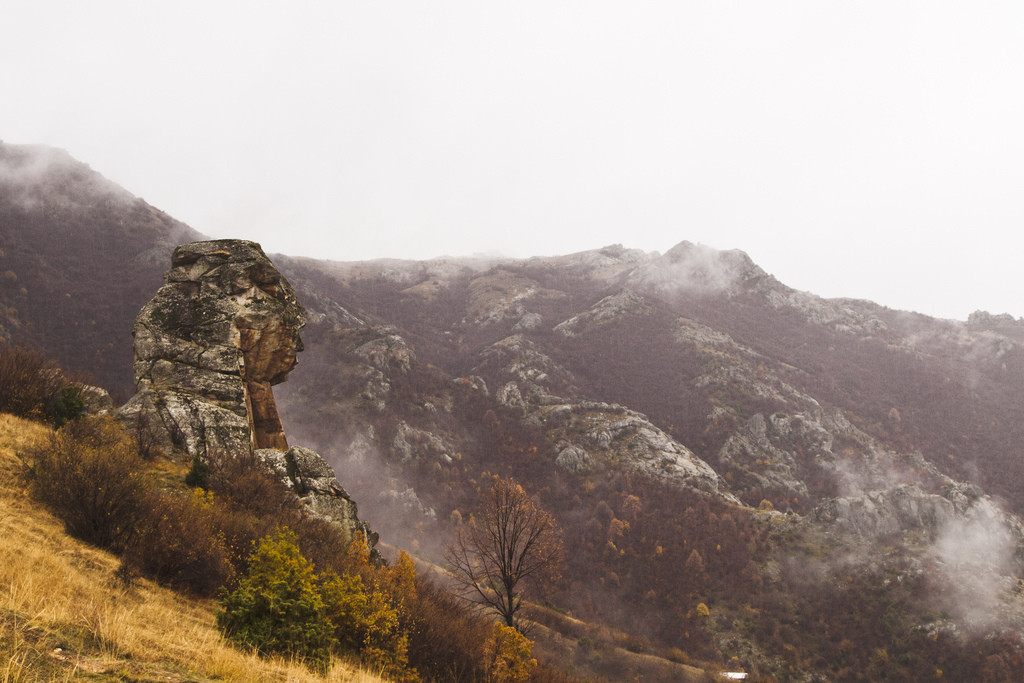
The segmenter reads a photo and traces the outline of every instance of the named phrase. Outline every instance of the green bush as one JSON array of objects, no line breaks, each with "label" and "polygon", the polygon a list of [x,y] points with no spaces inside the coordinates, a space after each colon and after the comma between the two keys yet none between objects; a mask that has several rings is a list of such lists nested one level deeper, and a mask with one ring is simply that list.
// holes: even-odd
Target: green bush
[{"label": "green bush", "polygon": [[80,418],[84,413],[85,401],[79,388],[72,385],[65,385],[47,407],[46,412],[48,419],[58,428],[69,422]]},{"label": "green bush", "polygon": [[210,467],[203,456],[196,454],[193,458],[191,467],[188,473],[186,473],[185,480],[186,485],[190,487],[209,488]]},{"label": "green bush", "polygon": [[304,659],[314,668],[327,668],[332,640],[332,626],[317,586],[312,566],[299,552],[295,533],[283,530],[262,540],[250,560],[248,571],[240,580],[237,589],[232,592],[224,592],[216,618],[218,627],[232,640],[263,653],[278,654]]},{"label": "green bush", "polygon": [[123,550],[132,538],[143,515],[146,502],[155,494],[144,473],[142,461],[132,440],[113,417],[104,416],[86,418],[69,423],[52,434],[45,443],[25,454],[33,494],[51,509],[65,524],[70,534],[100,547],[115,550]]}]

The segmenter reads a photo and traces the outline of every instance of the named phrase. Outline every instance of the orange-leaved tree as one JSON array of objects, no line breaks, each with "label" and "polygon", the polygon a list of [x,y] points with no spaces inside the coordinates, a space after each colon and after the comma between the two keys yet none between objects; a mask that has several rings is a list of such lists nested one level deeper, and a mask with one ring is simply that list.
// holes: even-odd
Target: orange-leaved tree
[{"label": "orange-leaved tree", "polygon": [[460,525],[445,550],[445,559],[453,576],[465,595],[472,595],[496,610],[506,625],[518,629],[517,614],[522,604],[524,589],[557,580],[561,575],[562,543],[554,517],[535,503],[522,487],[512,479],[495,478],[493,485],[484,498],[481,509],[471,522]]}]

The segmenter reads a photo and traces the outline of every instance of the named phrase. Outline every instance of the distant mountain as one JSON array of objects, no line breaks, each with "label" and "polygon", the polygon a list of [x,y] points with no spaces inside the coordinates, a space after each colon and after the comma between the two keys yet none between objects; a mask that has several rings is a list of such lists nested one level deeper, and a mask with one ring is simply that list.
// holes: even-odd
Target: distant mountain
[{"label": "distant mountain", "polygon": [[[290,440],[323,452],[382,539],[434,556],[452,526],[469,521],[476,495],[494,474],[515,476],[560,520],[569,552],[566,585],[546,596],[550,604],[585,620],[608,623],[634,634],[630,649],[658,654],[673,647],[704,660],[745,667],[765,680],[933,680],[940,668],[949,680],[1020,680],[1024,675],[1019,637],[1024,621],[1020,584],[1024,509],[1024,320],[978,312],[965,321],[940,320],[856,300],[821,298],[780,284],[739,251],[722,252],[684,241],[662,255],[615,246],[558,257],[525,259],[473,258],[342,263],[273,255],[309,313],[304,351],[290,381],[274,390]],[[173,245],[202,237],[54,149],[0,145],[0,324],[4,338],[38,345],[62,363],[93,372],[100,383],[130,395],[131,320],[158,287]],[[580,669],[617,679],[580,646],[572,654]]]},{"label": "distant mountain", "polygon": [[91,371],[97,382],[126,398],[133,394],[130,333],[135,314],[159,286],[173,246],[205,237],[152,207],[60,150],[40,145],[15,145],[0,143],[0,325],[1,337],[41,348],[67,368]]}]

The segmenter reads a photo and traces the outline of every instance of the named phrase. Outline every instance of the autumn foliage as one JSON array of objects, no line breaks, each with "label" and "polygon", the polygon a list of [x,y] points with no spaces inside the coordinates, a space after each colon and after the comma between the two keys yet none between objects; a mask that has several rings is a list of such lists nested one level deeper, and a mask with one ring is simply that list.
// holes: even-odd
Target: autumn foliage
[{"label": "autumn foliage", "polygon": [[525,589],[530,585],[549,584],[558,579],[561,571],[562,542],[553,516],[535,503],[521,486],[513,480],[496,477],[489,491],[484,498],[478,515],[473,522],[457,526],[452,543],[445,549],[445,556],[454,577],[465,593],[474,594],[482,602],[495,610],[509,628],[518,627],[517,614],[522,606]]}]

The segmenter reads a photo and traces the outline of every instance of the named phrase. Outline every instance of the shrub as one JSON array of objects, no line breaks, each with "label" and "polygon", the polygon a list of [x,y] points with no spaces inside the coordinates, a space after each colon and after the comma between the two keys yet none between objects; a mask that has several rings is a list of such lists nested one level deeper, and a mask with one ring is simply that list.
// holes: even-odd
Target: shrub
[{"label": "shrub", "polygon": [[78,419],[83,415],[85,408],[85,401],[79,388],[72,385],[67,385],[62,387],[60,391],[48,405],[46,412],[48,419],[58,428],[71,421]]},{"label": "shrub", "polygon": [[354,654],[359,652],[365,639],[365,624],[368,612],[368,601],[361,577],[357,575],[339,575],[331,571],[325,577],[320,589],[328,617],[334,629],[333,633],[338,646],[342,650]]},{"label": "shrub", "polygon": [[286,655],[304,659],[314,668],[327,668],[332,629],[325,606],[316,586],[316,579],[312,565],[300,554],[295,534],[286,529],[262,540],[250,560],[248,572],[242,577],[236,590],[224,593],[216,619],[217,625],[227,637],[258,652]]},{"label": "shrub", "polygon": [[361,654],[362,660],[372,667],[378,669],[389,679],[401,682],[419,681],[415,671],[408,668],[408,635],[401,627],[400,612],[386,592],[377,587],[368,594],[365,637]]},{"label": "shrub", "polygon": [[193,456],[191,468],[185,475],[185,484],[190,487],[209,488],[209,482],[210,468],[205,458],[198,454]]},{"label": "shrub", "polygon": [[26,454],[33,494],[57,514],[72,535],[103,548],[122,550],[131,538],[143,513],[145,501],[153,495],[152,488],[143,473],[143,464],[133,441],[112,416],[88,418],[69,423],[51,435],[45,443]]},{"label": "shrub", "polygon": [[456,683],[468,683],[484,679],[483,658],[483,645],[490,635],[490,623],[468,609],[466,602],[459,599],[429,579],[420,576],[416,584],[416,600],[414,605],[406,611],[414,617],[408,653],[409,662],[427,677],[431,675],[438,680],[450,680]]},{"label": "shrub", "polygon": [[496,683],[524,683],[530,679],[532,671],[537,667],[537,661],[531,658],[532,642],[514,628],[495,623],[492,636],[485,645],[484,652],[485,663],[490,679]]},{"label": "shrub", "polygon": [[30,419],[42,420],[47,418],[50,406],[58,400],[65,385],[64,375],[55,364],[36,351],[3,343],[0,347],[0,412],[6,412]]},{"label": "shrub", "polygon": [[273,534],[279,525],[293,520],[261,519],[247,512],[235,510],[221,503],[215,503],[211,521],[213,530],[223,541],[236,576],[241,576],[247,572],[252,555],[262,539]]},{"label": "shrub", "polygon": [[347,556],[350,545],[347,535],[338,529],[336,524],[327,520],[299,514],[295,510],[287,514],[283,512],[274,518],[291,519],[290,523],[298,536],[301,553],[322,570],[330,570],[340,574],[353,573],[347,562]]},{"label": "shrub", "polygon": [[202,596],[210,596],[229,581],[234,571],[223,535],[215,532],[216,512],[211,495],[198,490],[190,494],[159,493],[144,509],[138,532],[126,551],[123,561],[129,572],[141,572],[164,584],[183,589]]},{"label": "shrub", "polygon": [[394,567],[375,569],[368,564],[368,552],[360,533],[353,539],[351,553],[371,578],[371,589],[366,589],[359,573],[339,575],[329,571],[320,589],[334,630],[335,639],[341,649],[358,654],[364,662],[394,681],[415,681],[419,679],[414,669],[409,669],[408,654],[410,611],[416,598],[414,565],[408,555],[403,552]]},{"label": "shrub", "polygon": [[[193,461],[193,470],[204,469],[202,474],[203,484],[196,484],[215,491],[219,499],[226,502],[234,508],[252,513],[258,516],[281,515],[287,511],[296,510],[300,505],[296,497],[290,493],[283,482],[252,454],[247,452],[228,454],[211,450],[207,455],[207,459],[197,458]],[[310,557],[304,549],[303,555]]]}]

